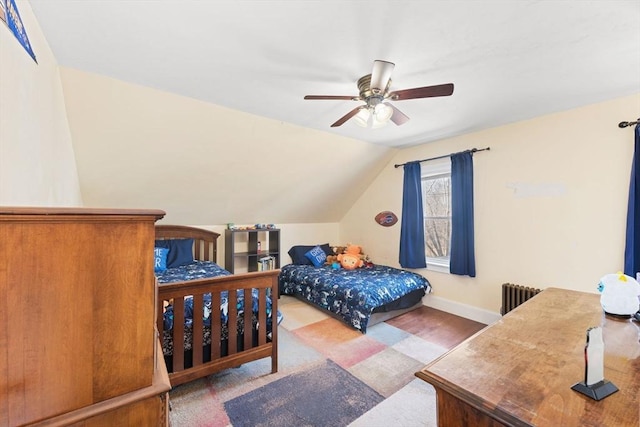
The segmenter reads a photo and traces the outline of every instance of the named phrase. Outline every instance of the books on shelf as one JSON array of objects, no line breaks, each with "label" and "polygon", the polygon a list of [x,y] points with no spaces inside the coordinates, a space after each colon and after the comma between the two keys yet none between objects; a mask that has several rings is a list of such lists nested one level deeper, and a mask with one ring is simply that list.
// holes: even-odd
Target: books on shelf
[{"label": "books on shelf", "polygon": [[275,269],[275,257],[271,256],[266,256],[258,259],[258,271],[264,271],[271,270]]}]

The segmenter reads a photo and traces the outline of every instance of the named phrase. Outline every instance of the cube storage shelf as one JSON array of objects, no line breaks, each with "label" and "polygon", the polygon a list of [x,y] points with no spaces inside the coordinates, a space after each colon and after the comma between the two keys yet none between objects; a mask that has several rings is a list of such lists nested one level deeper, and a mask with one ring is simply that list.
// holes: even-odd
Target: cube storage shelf
[{"label": "cube storage shelf", "polygon": [[259,260],[266,257],[273,257],[274,261],[273,265],[275,269],[280,268],[280,229],[241,229],[233,230],[227,229],[225,232],[225,267],[230,273],[235,273],[237,269],[246,266],[246,271],[251,272],[259,271]]}]

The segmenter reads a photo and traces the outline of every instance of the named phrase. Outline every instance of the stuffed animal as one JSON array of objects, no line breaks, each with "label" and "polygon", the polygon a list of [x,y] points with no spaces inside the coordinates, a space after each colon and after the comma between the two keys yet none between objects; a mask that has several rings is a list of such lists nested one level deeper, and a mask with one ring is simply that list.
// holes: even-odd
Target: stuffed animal
[{"label": "stuffed animal", "polygon": [[337,257],[339,256],[335,255],[327,255],[327,257],[325,263],[327,265],[331,265],[336,262],[338,262]]},{"label": "stuffed animal", "polygon": [[357,256],[359,257],[362,251],[361,247],[357,245],[355,245],[349,244],[344,251],[344,253],[348,254],[352,254]]},{"label": "stuffed animal", "polygon": [[600,299],[602,308],[606,313],[625,316],[635,314],[639,309],[640,303],[639,299],[640,293],[640,284],[633,278],[620,272],[613,274],[608,274],[602,277],[598,285],[598,291],[602,294]]},{"label": "stuffed animal", "polygon": [[336,262],[339,265],[338,255],[342,254],[345,252],[346,246],[334,246],[332,247],[333,255],[327,255],[327,258],[325,262],[326,265],[331,265],[333,266]]},{"label": "stuffed animal", "polygon": [[347,270],[353,270],[363,266],[364,262],[360,259],[358,255],[350,253],[338,254],[338,260],[340,263],[341,267]]},{"label": "stuffed animal", "polygon": [[360,246],[351,244],[347,244],[346,246],[333,246],[332,249],[335,255],[328,255],[325,264],[330,265],[335,269],[344,268],[350,270],[364,266],[369,266],[373,265],[370,261],[369,256],[364,254]]},{"label": "stuffed animal", "polygon": [[333,246],[332,248],[334,255],[338,256],[337,255],[345,253],[347,246]]},{"label": "stuffed animal", "polygon": [[362,247],[357,245],[351,245],[351,244],[345,249],[345,253],[351,253],[359,256],[359,257],[364,263],[364,264],[368,266],[373,264],[370,259],[369,255],[365,254],[363,251]]}]

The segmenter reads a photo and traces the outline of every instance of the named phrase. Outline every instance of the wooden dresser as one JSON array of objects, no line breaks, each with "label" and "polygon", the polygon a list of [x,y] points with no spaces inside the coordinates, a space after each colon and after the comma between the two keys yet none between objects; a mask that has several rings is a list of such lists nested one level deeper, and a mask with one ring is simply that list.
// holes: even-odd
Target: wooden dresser
[{"label": "wooden dresser", "polygon": [[29,424],[46,425],[113,426],[118,425],[155,426],[167,424],[168,391],[170,387],[155,328],[155,299],[157,293],[153,268],[154,224],[165,212],[157,210],[122,210],[67,208],[0,208],[0,427]]},{"label": "wooden dresser", "polygon": [[[640,324],[628,319],[620,319],[603,314],[599,300],[600,295],[554,288],[549,288],[507,314],[499,321],[481,331],[415,374],[434,386],[437,394],[438,422],[439,426],[593,426],[638,427],[640,423]],[[585,379],[584,349],[587,329],[593,326],[602,326],[605,345],[604,376],[620,390],[598,402],[571,389],[572,385]]]}]

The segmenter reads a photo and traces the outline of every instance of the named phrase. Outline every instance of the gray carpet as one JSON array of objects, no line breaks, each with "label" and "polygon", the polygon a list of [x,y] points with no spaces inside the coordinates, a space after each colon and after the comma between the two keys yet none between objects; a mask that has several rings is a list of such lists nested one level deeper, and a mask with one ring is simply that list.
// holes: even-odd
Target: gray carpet
[{"label": "gray carpet", "polygon": [[331,426],[346,426],[385,399],[374,390],[330,360],[324,364],[312,369],[287,376],[224,403],[224,407],[231,422],[236,427],[271,426],[312,426],[316,427]]}]

